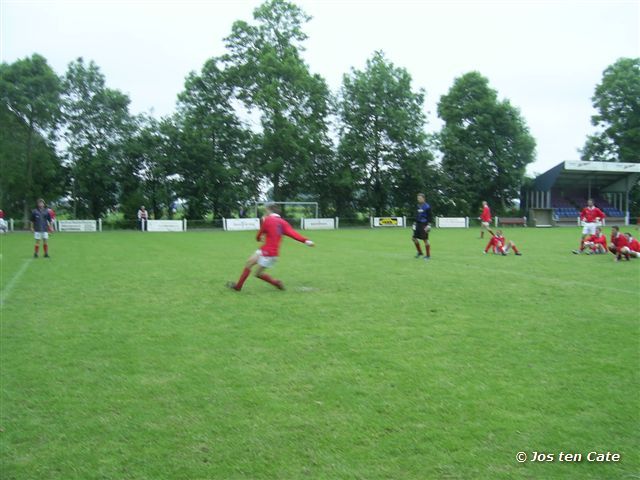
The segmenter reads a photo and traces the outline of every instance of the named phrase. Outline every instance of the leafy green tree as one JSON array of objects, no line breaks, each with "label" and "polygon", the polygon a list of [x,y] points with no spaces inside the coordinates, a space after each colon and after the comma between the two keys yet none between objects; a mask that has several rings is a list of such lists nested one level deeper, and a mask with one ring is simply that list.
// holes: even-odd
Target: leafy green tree
[{"label": "leafy green tree", "polygon": [[599,112],[592,117],[592,124],[599,129],[598,133],[589,136],[581,153],[583,160],[610,161],[640,163],[640,58],[621,58],[604,71],[601,83],[597,85],[592,99],[594,108]]},{"label": "leafy green tree", "polygon": [[89,215],[96,219],[110,209],[116,206],[118,197],[117,168],[118,162],[122,159],[124,145],[134,130],[134,124],[128,109],[130,101],[128,96],[117,90],[107,88],[104,76],[93,61],[86,64],[81,57],[70,64],[64,78],[63,112],[64,116],[66,151],[71,173],[71,196],[76,216]]},{"label": "leafy green tree", "polygon": [[255,109],[260,116],[259,150],[256,157],[260,159],[259,168],[272,188],[274,200],[292,199],[297,195],[319,189],[314,177],[314,167],[319,163],[325,163],[331,154],[331,143],[328,136],[329,91],[325,81],[319,75],[312,75],[300,55],[306,35],[301,28],[310,18],[299,7],[283,0],[268,0],[254,11],[255,26],[239,20],[233,24],[231,35],[225,40],[228,52],[224,57],[230,84],[234,86],[236,94],[249,111]]},{"label": "leafy green tree", "polygon": [[340,120],[339,171],[337,184],[343,189],[343,194],[355,200],[361,206],[374,208],[376,214],[393,213],[396,207],[405,212],[415,201],[416,192],[433,189],[433,156],[429,148],[429,140],[424,129],[426,121],[423,111],[424,92],[412,90],[410,74],[404,69],[396,67],[386,59],[382,52],[375,52],[363,71],[352,69],[350,74],[344,76],[338,107]]},{"label": "leafy green tree", "polygon": [[168,120],[159,121],[154,118],[142,115],[135,119],[136,125],[135,133],[129,137],[125,143],[123,155],[117,166],[119,189],[120,196],[119,201],[120,209],[126,218],[131,219],[135,218],[140,205],[145,205],[154,218],[162,218],[165,211],[168,211],[173,199],[173,187],[170,178],[171,163],[167,151],[167,138],[164,125]]},{"label": "leafy green tree", "polygon": [[0,118],[2,122],[2,131],[0,135],[0,158],[2,169],[0,188],[3,206],[10,212],[16,214],[21,211],[26,220],[30,208],[38,196],[49,199],[59,196],[62,192],[64,170],[54,148],[55,132],[60,113],[60,80],[47,63],[46,59],[38,53],[10,64],[0,64]]},{"label": "leafy green tree", "polygon": [[242,200],[256,196],[260,179],[252,164],[251,145],[252,138],[249,130],[242,126],[233,108],[233,95],[226,79],[225,72],[219,68],[217,59],[209,59],[203,67],[201,73],[192,73],[186,78],[184,91],[179,95],[177,115],[174,120],[180,148],[176,153],[175,173],[179,175],[177,186],[179,195],[187,201],[188,214],[189,218],[201,218],[208,212],[213,211],[215,217],[229,216]]},{"label": "leafy green tree", "polygon": [[518,197],[526,166],[534,160],[535,142],[517,108],[513,107],[508,100],[498,100],[496,91],[490,88],[487,79],[477,72],[470,72],[456,79],[448,93],[441,97],[438,107],[438,115],[445,122],[438,138],[442,156],[443,183],[447,185],[447,194],[455,203],[460,214],[478,211],[482,200],[486,200],[498,211],[506,209],[514,198]]}]

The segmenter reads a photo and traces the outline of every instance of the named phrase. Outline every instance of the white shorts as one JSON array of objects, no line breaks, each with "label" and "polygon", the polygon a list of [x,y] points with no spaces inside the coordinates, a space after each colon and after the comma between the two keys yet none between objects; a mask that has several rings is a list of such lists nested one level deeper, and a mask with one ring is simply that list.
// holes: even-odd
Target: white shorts
[{"label": "white shorts", "polygon": [[264,256],[260,248],[256,252],[257,257],[258,255],[258,259],[257,261],[258,265],[265,268],[269,268],[273,266],[276,262],[277,261],[277,257]]},{"label": "white shorts", "polygon": [[594,235],[595,233],[595,229],[599,226],[600,226],[599,222],[592,222],[590,223],[584,222],[583,225],[582,235]]},{"label": "white shorts", "polygon": [[486,222],[482,221],[481,224],[483,227],[488,228],[490,226],[490,222]]},{"label": "white shorts", "polygon": [[35,240],[42,240],[40,239],[48,240],[49,236],[48,232],[35,232],[34,235]]}]

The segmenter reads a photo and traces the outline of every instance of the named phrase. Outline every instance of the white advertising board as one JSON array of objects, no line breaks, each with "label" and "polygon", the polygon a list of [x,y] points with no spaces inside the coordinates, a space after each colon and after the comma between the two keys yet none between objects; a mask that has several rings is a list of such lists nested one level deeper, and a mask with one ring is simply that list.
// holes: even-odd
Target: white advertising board
[{"label": "white advertising board", "polygon": [[59,232],[97,232],[97,222],[94,220],[58,220],[57,223]]},{"label": "white advertising board", "polygon": [[304,218],[303,221],[302,228],[306,230],[331,229],[336,229],[336,223],[335,218]]},{"label": "white advertising board", "polygon": [[441,228],[468,228],[468,217],[436,217],[436,227]]},{"label": "white advertising board", "polygon": [[404,217],[372,217],[372,227],[405,227],[405,221]]},{"label": "white advertising board", "polygon": [[147,220],[147,232],[182,232],[184,229],[184,224],[182,220]]},{"label": "white advertising board", "polygon": [[260,230],[260,222],[259,218],[242,218],[240,219],[224,219],[224,229],[228,231]]}]

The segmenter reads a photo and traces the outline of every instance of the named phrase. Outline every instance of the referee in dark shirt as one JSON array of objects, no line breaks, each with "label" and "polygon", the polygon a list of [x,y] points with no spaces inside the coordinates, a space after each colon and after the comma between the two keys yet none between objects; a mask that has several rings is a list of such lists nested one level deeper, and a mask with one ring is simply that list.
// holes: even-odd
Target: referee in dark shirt
[{"label": "referee in dark shirt", "polygon": [[412,239],[417,251],[416,258],[420,258],[423,254],[420,243],[420,239],[425,243],[425,253],[424,260],[430,260],[430,251],[429,234],[431,219],[431,206],[426,202],[424,193],[419,193],[417,196],[417,207],[416,220],[413,229],[413,234]]},{"label": "referee in dark shirt", "polygon": [[38,258],[40,240],[44,241],[43,242],[44,258],[49,258],[48,249],[48,236],[49,226],[52,220],[49,212],[45,205],[44,199],[38,199],[37,204],[37,208],[32,211],[31,216],[31,231],[34,232],[35,243],[34,254],[34,258]]}]

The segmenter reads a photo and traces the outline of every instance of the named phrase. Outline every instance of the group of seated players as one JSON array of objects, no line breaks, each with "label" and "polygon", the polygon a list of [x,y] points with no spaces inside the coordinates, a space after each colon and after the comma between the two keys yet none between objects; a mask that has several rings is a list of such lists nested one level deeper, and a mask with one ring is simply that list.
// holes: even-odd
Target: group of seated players
[{"label": "group of seated players", "polygon": [[600,227],[596,228],[595,233],[582,240],[579,249],[572,252],[576,254],[604,254],[609,251],[616,256],[616,261],[620,260],[624,257],[626,261],[632,258],[640,258],[640,242],[629,233],[622,233],[618,226],[613,226],[611,230],[611,236],[608,246],[606,237],[602,232]]},{"label": "group of seated players", "polygon": [[622,233],[618,226],[613,226],[611,230],[610,242],[608,247],[606,238],[599,226],[606,216],[599,208],[595,206],[593,200],[589,198],[587,206],[581,212],[580,218],[583,228],[580,246],[579,250],[573,250],[573,254],[604,254],[608,250],[615,255],[615,260],[619,261],[624,257],[627,261],[634,257],[636,258],[640,257],[640,242],[636,239],[632,237],[631,233]]}]

